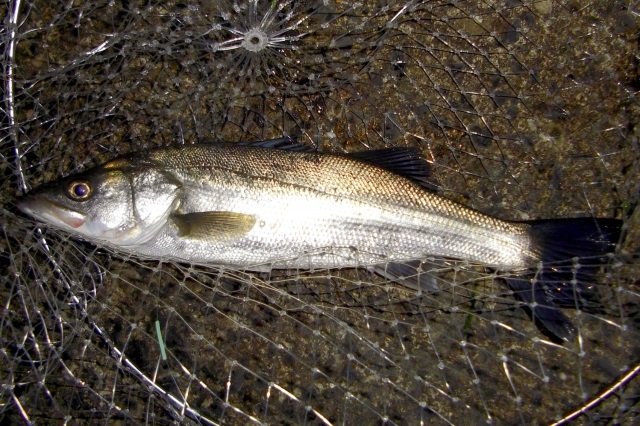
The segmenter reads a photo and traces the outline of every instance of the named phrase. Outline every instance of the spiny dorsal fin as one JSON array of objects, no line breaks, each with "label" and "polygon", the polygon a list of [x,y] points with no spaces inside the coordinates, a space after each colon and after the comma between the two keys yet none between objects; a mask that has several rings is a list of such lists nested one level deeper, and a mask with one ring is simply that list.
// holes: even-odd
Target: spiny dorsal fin
[{"label": "spiny dorsal fin", "polygon": [[247,234],[253,227],[256,221],[254,216],[245,214],[225,211],[211,211],[207,212],[202,212],[183,214],[175,214],[171,217],[178,230],[181,237],[197,240],[208,241],[215,241],[226,240],[243,236]]},{"label": "spiny dorsal fin", "polygon": [[430,165],[417,149],[404,147],[395,147],[376,150],[351,153],[347,155],[354,159],[368,163],[382,168],[415,181],[428,189],[433,190],[437,189],[432,180]]},{"label": "spiny dorsal fin", "polygon": [[[430,165],[418,150],[414,148],[402,147],[389,148],[346,154],[351,158],[377,166],[415,181],[426,188],[433,191],[437,191],[437,186],[432,178]],[[281,138],[261,141],[242,142],[237,145],[248,146],[300,152],[317,152],[317,150],[298,143],[296,137],[285,137]]]},{"label": "spiny dorsal fin", "polygon": [[297,141],[297,137],[293,136],[287,136],[281,138],[261,141],[241,142],[236,145],[243,146],[248,146],[266,148],[300,152],[314,152],[316,149],[305,146]]}]

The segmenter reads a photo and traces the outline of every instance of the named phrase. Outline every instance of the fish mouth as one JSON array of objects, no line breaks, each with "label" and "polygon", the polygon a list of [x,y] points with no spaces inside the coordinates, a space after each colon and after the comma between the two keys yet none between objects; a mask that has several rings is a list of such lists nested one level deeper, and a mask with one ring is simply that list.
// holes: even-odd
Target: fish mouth
[{"label": "fish mouth", "polygon": [[26,196],[16,201],[16,207],[23,212],[31,216],[58,227],[69,229],[76,229],[84,225],[87,220],[87,215],[80,211],[70,208],[55,201],[41,197]]}]

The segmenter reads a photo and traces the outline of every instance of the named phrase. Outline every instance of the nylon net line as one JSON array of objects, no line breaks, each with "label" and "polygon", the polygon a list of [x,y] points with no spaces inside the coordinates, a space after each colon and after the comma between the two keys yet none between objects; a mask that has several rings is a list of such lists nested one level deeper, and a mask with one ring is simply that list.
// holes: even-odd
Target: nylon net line
[{"label": "nylon net line", "polygon": [[[358,1],[75,1],[60,2],[12,0],[4,6],[2,38],[4,83],[0,140],[2,219],[0,243],[0,420],[12,424],[461,424],[520,424],[566,422],[576,417],[578,424],[631,424],[638,415],[640,335],[640,254],[638,113],[638,1]],[[595,309],[562,309],[577,329],[575,341],[561,343],[544,333],[529,317],[526,304],[514,296],[504,282],[505,273],[457,260],[422,259],[420,272],[429,275],[430,289],[412,288],[362,267],[340,270],[278,270],[256,273],[203,265],[140,259],[84,241],[31,220],[15,208],[15,198],[40,184],[92,167],[125,153],[161,146],[221,141],[238,142],[297,136],[300,143],[323,152],[351,152],[403,146],[419,148],[431,163],[434,192],[500,218],[519,220],[566,217],[616,217],[624,220],[623,239],[597,276]],[[583,258],[572,265],[579,272]]]}]

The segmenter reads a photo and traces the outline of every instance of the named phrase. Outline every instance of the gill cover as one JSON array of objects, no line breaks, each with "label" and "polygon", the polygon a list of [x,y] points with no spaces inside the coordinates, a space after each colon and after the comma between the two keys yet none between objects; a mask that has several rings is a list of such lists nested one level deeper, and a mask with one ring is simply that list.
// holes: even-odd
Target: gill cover
[{"label": "gill cover", "polygon": [[159,169],[152,168],[132,173],[131,180],[133,211],[135,221],[138,227],[138,236],[128,243],[137,244],[145,242],[157,234],[160,228],[166,225],[170,216],[178,207],[180,190],[182,186],[171,174]]}]

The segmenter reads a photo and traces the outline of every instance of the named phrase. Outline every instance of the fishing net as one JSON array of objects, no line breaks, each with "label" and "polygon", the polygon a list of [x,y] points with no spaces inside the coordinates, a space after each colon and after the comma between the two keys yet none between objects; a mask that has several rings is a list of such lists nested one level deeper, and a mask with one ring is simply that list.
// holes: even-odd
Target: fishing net
[{"label": "fishing net", "polygon": [[[151,1],[97,0],[60,2],[12,0],[5,4],[2,33],[4,84],[0,148],[2,231],[0,242],[0,418],[4,423],[73,424],[483,424],[547,423],[577,418],[580,424],[631,424],[638,417],[640,333],[640,261],[638,105],[638,2],[553,0],[465,1]],[[561,343],[533,323],[525,306],[504,284],[505,273],[455,260],[425,258],[416,272],[427,275],[428,286],[408,286],[364,267],[341,270],[277,270],[261,273],[137,258],[85,242],[32,221],[15,208],[15,197],[46,181],[89,168],[124,153],[161,146],[201,142],[261,140],[295,135],[300,143],[323,152],[352,152],[395,146],[420,148],[431,164],[433,191],[492,215],[514,220],[585,216],[622,218],[626,236],[615,254],[607,258],[593,289],[598,295],[590,309],[562,309],[577,329],[574,341]],[[572,265],[579,272],[584,259]]]}]

